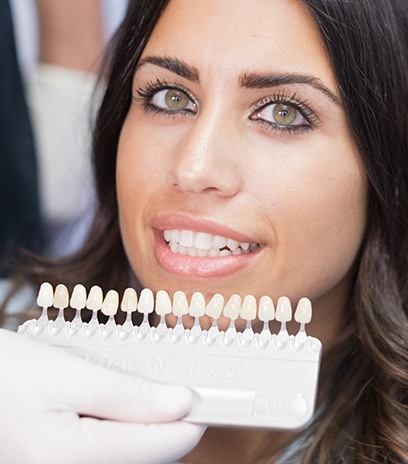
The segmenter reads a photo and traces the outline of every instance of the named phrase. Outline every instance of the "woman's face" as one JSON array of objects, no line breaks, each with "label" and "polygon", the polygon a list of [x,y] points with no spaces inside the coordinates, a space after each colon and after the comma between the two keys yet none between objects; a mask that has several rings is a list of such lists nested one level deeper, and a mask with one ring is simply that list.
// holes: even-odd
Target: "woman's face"
[{"label": "woman's face", "polygon": [[117,180],[121,230],[126,251],[133,269],[142,285],[153,289],[182,290],[189,294],[200,289],[207,297],[220,291],[226,298],[232,294],[279,297],[286,294],[294,305],[302,295],[311,298],[323,324],[339,320],[350,288],[350,269],[361,244],[366,218],[366,178],[342,108],[335,77],[317,29],[305,7],[297,0],[171,0],[147,44],[134,76],[132,102],[122,130],[118,149]]}]

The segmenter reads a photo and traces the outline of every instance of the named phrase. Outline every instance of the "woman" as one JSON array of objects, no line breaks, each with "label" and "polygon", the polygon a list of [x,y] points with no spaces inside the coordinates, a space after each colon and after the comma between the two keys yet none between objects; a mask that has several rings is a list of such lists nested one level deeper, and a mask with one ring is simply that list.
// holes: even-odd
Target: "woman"
[{"label": "woman", "polygon": [[[97,185],[100,203],[89,240],[80,254],[50,268],[36,268],[43,281],[95,284],[121,291],[130,284],[174,291],[233,294],[288,296],[294,302],[307,295],[314,304],[314,318],[308,331],[322,340],[324,349],[318,412],[312,424],[297,436],[278,432],[210,429],[184,462],[209,462],[401,463],[408,461],[407,334],[407,201],[408,169],[405,159],[408,148],[408,6],[402,1],[323,0],[247,1],[174,0],[133,2],[111,50],[107,85],[96,126],[94,151]],[[221,237],[227,244],[210,256],[200,257],[196,240],[198,233],[208,238]],[[174,238],[179,230],[188,238],[180,245]]]}]

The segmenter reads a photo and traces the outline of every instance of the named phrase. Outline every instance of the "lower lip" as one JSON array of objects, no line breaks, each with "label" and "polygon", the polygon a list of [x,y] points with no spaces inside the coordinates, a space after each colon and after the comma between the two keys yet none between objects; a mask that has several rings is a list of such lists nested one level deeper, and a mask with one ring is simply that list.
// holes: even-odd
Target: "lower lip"
[{"label": "lower lip", "polygon": [[164,240],[162,231],[154,230],[155,246],[155,253],[156,259],[162,269],[172,274],[186,277],[186,276],[198,278],[210,278],[221,277],[229,275],[239,271],[246,267],[258,254],[261,250],[261,248],[254,252],[246,254],[225,256],[221,257],[193,257],[186,255],[176,254],[171,251],[168,245]]}]

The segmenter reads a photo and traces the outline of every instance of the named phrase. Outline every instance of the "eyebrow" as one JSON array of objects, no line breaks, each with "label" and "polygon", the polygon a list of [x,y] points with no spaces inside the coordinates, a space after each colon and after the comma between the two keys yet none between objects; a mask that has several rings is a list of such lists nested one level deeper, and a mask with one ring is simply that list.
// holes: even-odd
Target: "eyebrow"
[{"label": "eyebrow", "polygon": [[[271,88],[285,85],[296,84],[304,84],[309,85],[324,94],[334,103],[342,107],[340,98],[331,90],[323,84],[321,80],[313,76],[301,74],[270,74],[244,73],[239,76],[238,82],[241,87],[252,89],[260,89]],[[182,61],[176,58],[153,56],[146,56],[140,60],[136,68],[136,71],[145,64],[149,63],[166,69],[174,73],[195,83],[199,83],[199,73],[197,68],[188,65]]]},{"label": "eyebrow", "polygon": [[199,82],[199,73],[197,69],[186,64],[182,61],[176,58],[153,56],[148,56],[141,59],[138,64],[136,70],[142,66],[148,63],[164,68],[182,77],[194,82]]},{"label": "eyebrow", "polygon": [[252,73],[247,74],[245,73],[240,76],[239,80],[240,86],[253,89],[258,89],[274,87],[291,84],[306,84],[311,86],[324,94],[337,105],[341,106],[340,98],[331,90],[321,82],[321,80],[313,76],[300,74],[267,74],[267,75]]}]

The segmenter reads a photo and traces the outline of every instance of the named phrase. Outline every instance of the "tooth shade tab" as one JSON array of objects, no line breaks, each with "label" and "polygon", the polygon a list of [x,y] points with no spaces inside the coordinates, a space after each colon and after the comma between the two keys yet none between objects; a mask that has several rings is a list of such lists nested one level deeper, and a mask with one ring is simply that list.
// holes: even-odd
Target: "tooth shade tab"
[{"label": "tooth shade tab", "polygon": [[286,322],[284,323],[291,321],[292,317],[292,309],[291,304],[289,298],[288,298],[284,296],[279,298],[277,302],[276,313],[275,317],[278,322]]},{"label": "tooth shade tab", "polygon": [[299,301],[296,309],[294,319],[295,317],[295,321],[301,324],[306,324],[310,323],[312,316],[312,306],[311,302],[308,298],[304,297],[299,300]]},{"label": "tooth shade tab", "polygon": [[55,290],[53,305],[56,308],[60,309],[64,309],[68,307],[69,303],[69,297],[68,290],[66,286],[62,284],[58,284]]},{"label": "tooth shade tab", "polygon": [[130,287],[125,289],[122,299],[120,308],[123,312],[130,313],[135,312],[137,308],[137,294],[135,290]]},{"label": "tooth shade tab", "polygon": [[151,288],[145,288],[140,292],[139,301],[139,302],[137,306],[137,310],[142,314],[149,314],[153,312],[154,306],[154,299],[153,292],[149,289]]},{"label": "tooth shade tab", "polygon": [[39,307],[46,308],[53,306],[54,296],[54,292],[53,288],[51,284],[47,282],[43,282],[40,287],[39,292],[37,298],[37,304]]},{"label": "tooth shade tab", "polygon": [[235,294],[230,297],[230,298],[225,306],[223,313],[224,315],[232,320],[236,320],[239,317],[241,309],[241,298],[239,295]]},{"label": "tooth shade tab", "polygon": [[246,295],[244,298],[240,312],[240,317],[245,320],[250,321],[254,320],[256,318],[257,312],[257,306],[255,297],[252,295]]},{"label": "tooth shade tab", "polygon": [[85,287],[81,284],[77,284],[74,288],[71,296],[70,303],[70,307],[77,310],[80,310],[86,307],[86,291]]},{"label": "tooth shade tab", "polygon": [[172,305],[170,297],[166,290],[159,290],[156,295],[156,301],[155,310],[158,315],[163,316],[164,316],[171,313],[172,311]]},{"label": "tooth shade tab", "polygon": [[172,311],[174,315],[180,317],[184,315],[188,314],[189,309],[188,306],[188,302],[185,293],[181,291],[176,291],[173,295],[173,306]]},{"label": "tooth shade tab", "polygon": [[224,298],[221,294],[217,293],[218,294],[214,294],[207,305],[205,310],[205,314],[214,319],[218,319],[221,316],[224,304]]},{"label": "tooth shade tab", "polygon": [[96,311],[100,310],[102,305],[103,299],[103,294],[102,290],[99,286],[95,285],[90,290],[86,303],[86,308],[92,311]]},{"label": "tooth shade tab", "polygon": [[268,322],[274,320],[275,316],[275,310],[272,298],[268,296],[262,296],[259,301],[258,313],[258,317],[261,321],[266,322]]},{"label": "tooth shade tab", "polygon": [[108,316],[112,316],[116,315],[118,309],[119,301],[119,296],[117,291],[113,290],[109,290],[106,295],[101,306],[101,310],[104,315]]},{"label": "tooth shade tab", "polygon": [[205,301],[204,296],[201,292],[196,292],[192,295],[188,311],[190,316],[197,318],[203,316],[205,313]]}]

